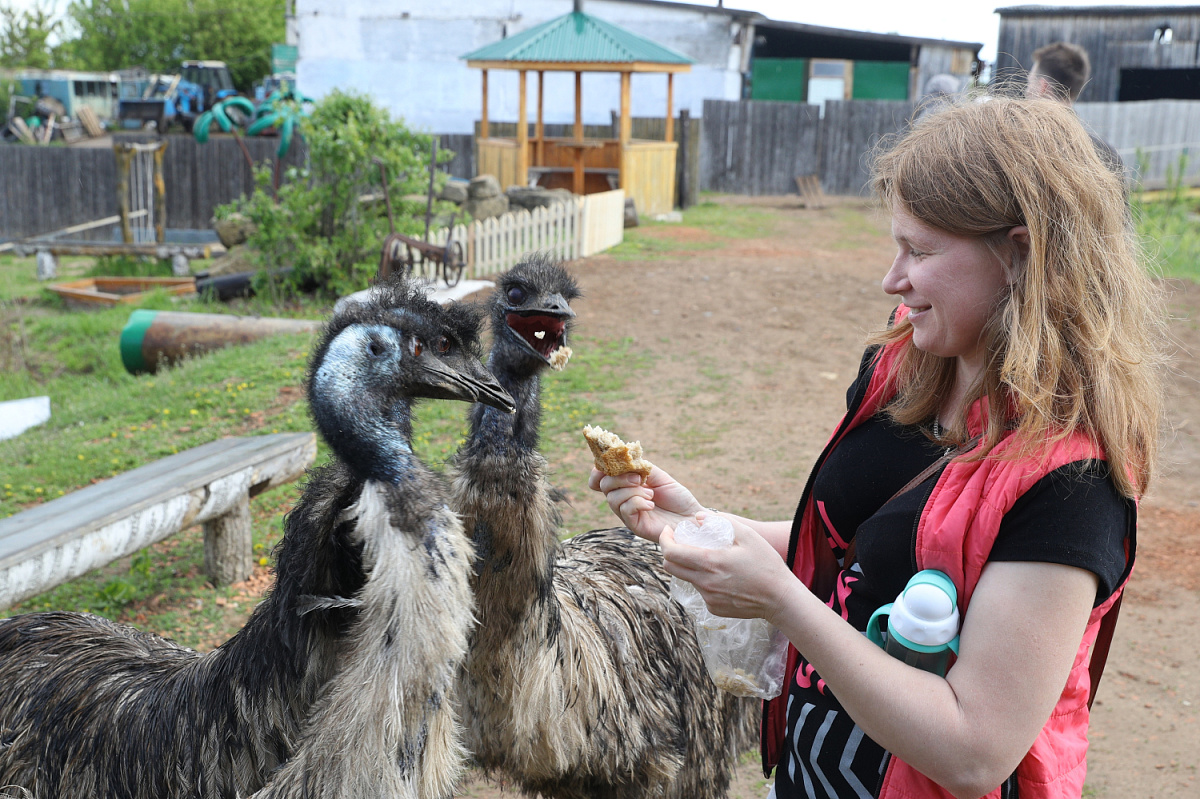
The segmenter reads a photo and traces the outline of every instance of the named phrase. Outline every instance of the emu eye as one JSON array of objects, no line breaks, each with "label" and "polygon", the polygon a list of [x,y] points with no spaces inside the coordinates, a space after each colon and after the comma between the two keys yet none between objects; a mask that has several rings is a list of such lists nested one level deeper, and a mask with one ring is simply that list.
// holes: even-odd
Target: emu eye
[{"label": "emu eye", "polygon": [[507,295],[508,300],[513,304],[516,305],[523,303],[527,297],[527,293],[522,287],[514,286],[508,290]]},{"label": "emu eye", "polygon": [[451,342],[449,338],[445,336],[440,336],[435,343],[435,348],[438,353],[443,355],[449,352],[451,348]]},{"label": "emu eye", "polygon": [[423,346],[422,342],[418,339],[413,339],[412,346],[412,355],[415,357],[420,357],[423,351]]}]

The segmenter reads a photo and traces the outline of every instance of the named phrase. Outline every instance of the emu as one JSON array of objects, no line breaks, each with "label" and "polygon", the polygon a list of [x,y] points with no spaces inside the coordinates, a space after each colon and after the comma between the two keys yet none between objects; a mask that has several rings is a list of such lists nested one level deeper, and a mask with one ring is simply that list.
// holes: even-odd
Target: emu
[{"label": "emu", "polygon": [[447,509],[444,485],[411,453],[411,411],[417,397],[457,399],[511,408],[511,401],[478,361],[479,314],[466,308],[442,309],[416,288],[400,282],[383,286],[371,302],[350,305],[331,319],[311,359],[307,385],[312,419],[336,458],[310,474],[301,499],[288,516],[277,554],[277,585],[234,638],[204,655],[153,635],[83,613],[33,613],[0,621],[0,786],[23,788],[42,799],[81,799],[104,796],[138,799],[194,798],[269,797],[391,797],[438,799],[450,796],[466,758],[451,696],[473,618],[469,578],[473,549],[456,515]]},{"label": "emu", "polygon": [[474,539],[477,555],[473,581],[480,622],[472,634],[460,691],[468,747],[481,767],[515,781],[527,793],[567,799],[590,797],[725,797],[733,764],[754,739],[759,703],[720,692],[707,675],[690,617],[671,599],[659,548],[622,528],[595,530],[560,543],[557,535],[560,523],[546,476],[547,462],[539,452],[540,377],[554,351],[565,344],[574,313],[568,305],[580,292],[568,274],[550,259],[534,255],[501,277],[489,307],[493,339],[487,366],[513,398],[518,410],[509,416],[476,403],[471,412],[469,438],[451,463],[453,504]]}]

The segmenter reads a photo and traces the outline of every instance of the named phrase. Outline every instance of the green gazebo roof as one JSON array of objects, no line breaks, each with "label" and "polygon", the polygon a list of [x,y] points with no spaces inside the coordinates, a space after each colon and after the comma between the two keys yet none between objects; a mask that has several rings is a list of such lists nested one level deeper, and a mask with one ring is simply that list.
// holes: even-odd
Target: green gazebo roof
[{"label": "green gazebo roof", "polygon": [[504,62],[552,64],[632,65],[636,64],[655,65],[651,69],[670,71],[686,71],[694,61],[683,54],[639,36],[598,18],[581,12],[572,12],[478,49],[460,57],[470,62]]}]

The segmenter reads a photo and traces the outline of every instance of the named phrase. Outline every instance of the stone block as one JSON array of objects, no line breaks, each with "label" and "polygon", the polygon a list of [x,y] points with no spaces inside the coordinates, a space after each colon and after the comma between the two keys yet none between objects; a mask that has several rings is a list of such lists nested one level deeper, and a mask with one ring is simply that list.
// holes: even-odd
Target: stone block
[{"label": "stone block", "polygon": [[463,205],[463,209],[469,213],[474,219],[485,219],[502,215],[509,210],[509,198],[503,195],[493,196],[494,197],[468,199]]},{"label": "stone block", "polygon": [[502,195],[501,188],[499,182],[495,176],[485,174],[477,176],[471,180],[468,186],[468,195],[470,199],[487,199],[497,197]]}]

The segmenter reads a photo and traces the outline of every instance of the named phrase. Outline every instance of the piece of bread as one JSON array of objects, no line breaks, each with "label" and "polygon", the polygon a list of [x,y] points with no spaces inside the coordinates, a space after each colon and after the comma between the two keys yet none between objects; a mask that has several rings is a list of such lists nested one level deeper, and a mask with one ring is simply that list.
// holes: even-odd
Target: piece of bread
[{"label": "piece of bread", "polygon": [[611,476],[629,473],[637,473],[643,478],[648,476],[652,467],[651,463],[643,459],[642,447],[638,441],[627,443],[622,441],[617,435],[602,428],[588,425],[582,431],[592,453],[596,468]]},{"label": "piece of bread", "polygon": [[568,346],[563,345],[553,351],[549,357],[549,364],[551,368],[557,371],[562,371],[566,366],[569,359],[573,354],[572,349]]}]

